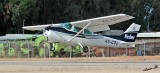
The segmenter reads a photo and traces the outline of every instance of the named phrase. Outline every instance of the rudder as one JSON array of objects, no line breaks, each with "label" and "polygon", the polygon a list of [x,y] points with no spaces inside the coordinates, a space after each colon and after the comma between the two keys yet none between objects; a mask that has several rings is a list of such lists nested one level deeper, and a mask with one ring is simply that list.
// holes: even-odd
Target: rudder
[{"label": "rudder", "polygon": [[125,33],[121,35],[122,41],[129,42],[135,42],[135,41],[137,37],[137,35],[140,29],[141,25],[140,25],[133,23],[132,23],[130,27],[124,32]]}]

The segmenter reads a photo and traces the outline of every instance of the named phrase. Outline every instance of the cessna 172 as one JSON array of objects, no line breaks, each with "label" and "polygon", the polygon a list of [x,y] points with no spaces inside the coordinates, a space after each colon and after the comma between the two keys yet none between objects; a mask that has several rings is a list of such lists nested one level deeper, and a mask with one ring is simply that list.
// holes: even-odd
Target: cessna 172
[{"label": "cessna 172", "polygon": [[47,37],[48,41],[52,43],[58,42],[62,43],[66,43],[72,45],[80,45],[83,49],[83,46],[89,46],[106,47],[119,47],[126,48],[126,46],[129,47],[133,47],[133,45],[135,41],[137,34],[140,28],[140,25],[134,23],[121,35],[120,36],[104,35],[95,34],[95,32],[103,31],[106,30],[110,30],[109,26],[107,25],[112,25],[118,23],[134,18],[134,17],[124,14],[115,14],[117,15],[113,15],[101,17],[89,19],[72,22],[67,23],[51,24],[44,25],[32,26],[27,26],[23,27],[23,29],[35,31],[36,30],[43,30],[43,35]]}]

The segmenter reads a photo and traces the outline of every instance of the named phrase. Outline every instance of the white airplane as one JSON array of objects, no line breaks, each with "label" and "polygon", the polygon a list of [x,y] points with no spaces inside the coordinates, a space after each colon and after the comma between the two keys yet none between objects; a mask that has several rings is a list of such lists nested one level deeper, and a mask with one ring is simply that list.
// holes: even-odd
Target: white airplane
[{"label": "white airplane", "polygon": [[109,26],[107,25],[112,25],[118,23],[134,18],[134,17],[124,14],[115,14],[117,15],[113,15],[101,17],[89,19],[78,21],[66,23],[52,24],[45,25],[31,26],[27,26],[23,27],[23,29],[35,31],[36,30],[43,30],[43,35],[47,37],[48,41],[52,43],[60,42],[61,43],[66,43],[72,45],[80,45],[83,49],[83,46],[89,46],[106,47],[120,47],[124,48],[129,47],[133,47],[133,45],[135,42],[136,37],[138,32],[140,28],[140,25],[134,23],[121,35],[120,36],[104,35],[95,34],[95,32],[103,31],[106,30],[110,30]]}]

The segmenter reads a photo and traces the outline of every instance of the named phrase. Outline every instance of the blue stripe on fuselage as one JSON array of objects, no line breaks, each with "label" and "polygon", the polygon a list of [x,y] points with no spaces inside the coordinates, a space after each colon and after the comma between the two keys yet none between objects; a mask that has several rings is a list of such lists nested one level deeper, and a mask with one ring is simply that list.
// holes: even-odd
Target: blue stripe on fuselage
[{"label": "blue stripe on fuselage", "polygon": [[[66,28],[60,27],[50,27],[49,29],[53,31],[55,31],[65,33],[70,35],[73,36],[78,33],[71,31],[64,29]],[[76,37],[80,37],[85,38],[84,34],[80,34]]]},{"label": "blue stripe on fuselage", "polygon": [[[94,37],[96,38],[88,38],[86,39],[98,39],[96,37],[100,36],[108,37],[111,38],[120,40],[124,39],[119,36],[105,35],[101,35],[89,34],[85,35],[87,34],[80,34],[76,37],[86,38],[86,35],[87,36],[93,36],[91,37],[96,36]],[[53,31],[55,31],[65,33],[70,35],[73,36],[77,34],[77,32],[66,30],[65,28],[61,27],[50,27],[49,29]]]}]

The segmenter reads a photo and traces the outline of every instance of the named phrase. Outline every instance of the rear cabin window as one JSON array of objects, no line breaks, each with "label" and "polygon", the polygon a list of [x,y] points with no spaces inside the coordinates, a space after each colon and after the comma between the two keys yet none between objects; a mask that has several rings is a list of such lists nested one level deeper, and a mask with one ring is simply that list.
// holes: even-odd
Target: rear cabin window
[{"label": "rear cabin window", "polygon": [[[83,29],[75,26],[73,26],[69,23],[64,23],[63,26],[65,29],[70,30],[76,32],[78,32]],[[84,29],[83,34],[93,34],[90,30],[86,29]]]},{"label": "rear cabin window", "polygon": [[84,34],[92,34],[92,32],[87,29],[85,29],[84,32]]}]

